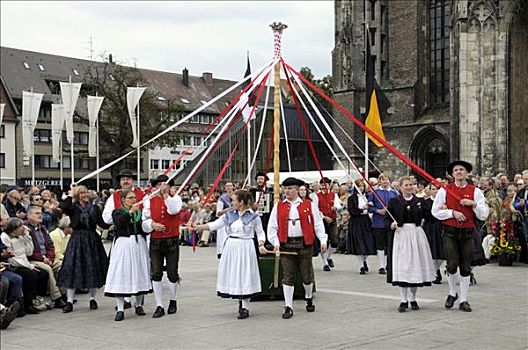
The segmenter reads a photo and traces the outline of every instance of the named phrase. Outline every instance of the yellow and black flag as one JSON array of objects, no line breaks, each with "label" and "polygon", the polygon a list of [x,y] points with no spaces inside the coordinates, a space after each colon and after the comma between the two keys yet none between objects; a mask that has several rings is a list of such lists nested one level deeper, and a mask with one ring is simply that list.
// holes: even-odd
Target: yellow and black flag
[{"label": "yellow and black flag", "polygon": [[[373,58],[370,51],[370,40],[367,30],[366,55],[366,114],[365,125],[385,141],[384,133],[382,127],[382,119],[386,120],[387,110],[390,106],[390,102],[382,92],[375,78],[375,67]],[[374,139],[374,138],[367,134],[368,138],[379,147],[383,145]]]}]

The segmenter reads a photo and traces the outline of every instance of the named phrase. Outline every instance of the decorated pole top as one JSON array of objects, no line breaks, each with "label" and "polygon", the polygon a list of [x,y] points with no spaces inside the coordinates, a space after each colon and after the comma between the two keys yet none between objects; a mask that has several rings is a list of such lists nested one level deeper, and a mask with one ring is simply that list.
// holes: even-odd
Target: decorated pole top
[{"label": "decorated pole top", "polygon": [[288,27],[287,25],[280,22],[273,22],[270,26],[272,29],[274,36],[274,58],[277,58],[281,56],[281,38],[283,30],[287,28]]}]

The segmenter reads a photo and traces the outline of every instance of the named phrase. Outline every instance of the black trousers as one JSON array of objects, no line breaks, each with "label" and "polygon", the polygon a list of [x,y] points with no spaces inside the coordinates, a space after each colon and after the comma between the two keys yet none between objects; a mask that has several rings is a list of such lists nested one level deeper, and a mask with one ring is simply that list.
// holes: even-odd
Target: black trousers
[{"label": "black trousers", "polygon": [[178,237],[170,237],[172,238],[151,239],[150,244],[151,272],[151,279],[158,282],[162,280],[164,262],[166,262],[167,277],[171,283],[177,283],[180,279],[178,271],[179,259],[179,249],[180,243]]},{"label": "black trousers", "polygon": [[471,273],[471,262],[473,258],[473,242],[474,228],[457,228],[445,225],[444,224],[442,238],[446,252],[447,262],[446,264],[447,272],[451,274],[456,274],[458,268],[462,277],[468,277]]},{"label": "black trousers", "polygon": [[32,301],[36,295],[45,296],[47,292],[48,286],[48,280],[49,276],[47,272],[43,270],[31,270],[27,268],[23,267],[11,267],[11,271],[21,276],[22,278],[22,288],[24,296],[24,307],[32,306]]}]

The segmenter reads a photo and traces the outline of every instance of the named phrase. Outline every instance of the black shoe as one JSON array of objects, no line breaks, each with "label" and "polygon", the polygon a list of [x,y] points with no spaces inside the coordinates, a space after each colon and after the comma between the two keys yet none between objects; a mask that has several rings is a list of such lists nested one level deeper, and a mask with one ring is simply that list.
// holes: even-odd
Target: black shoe
[{"label": "black shoe", "polygon": [[477,281],[473,273],[470,273],[470,285],[476,285],[477,283]]},{"label": "black shoe", "polygon": [[315,310],[315,305],[313,303],[313,298],[306,298],[306,311],[309,312],[314,312]]},{"label": "black shoe", "polygon": [[284,306],[284,311],[282,315],[282,318],[285,319],[290,319],[293,315],[293,309],[287,306],[285,308]]},{"label": "black shoe", "polygon": [[386,272],[385,268],[380,268],[378,271],[379,274],[385,275],[386,273]]},{"label": "black shoe", "polygon": [[159,306],[158,305],[152,317],[155,318],[159,318],[165,315],[165,311],[164,311],[163,307]]},{"label": "black shoe", "polygon": [[453,296],[449,295],[448,296],[445,303],[445,308],[447,308],[449,309],[453,307],[454,303],[458,298],[458,294],[455,295],[457,296]]},{"label": "black shoe", "polygon": [[177,312],[177,304],[176,300],[170,300],[167,313],[169,314],[173,314]]},{"label": "black shoe", "polygon": [[65,306],[62,309],[63,313],[68,313],[73,311],[73,304],[69,302],[67,302]]},{"label": "black shoe", "polygon": [[369,269],[367,265],[366,261],[364,261],[363,264],[363,268],[366,273],[367,271],[368,273]]},{"label": "black shoe", "polygon": [[249,311],[247,309],[243,308],[241,308],[239,312],[239,314],[237,318],[240,319],[245,319],[249,317]]},{"label": "black shoe", "polygon": [[399,313],[405,312],[408,307],[408,302],[401,302],[398,308],[398,312],[401,312]]},{"label": "black shoe", "polygon": [[472,312],[472,310],[470,304],[466,301],[467,302],[462,302],[460,303],[459,308],[461,311],[468,312]]},{"label": "black shoe", "polygon": [[18,312],[17,317],[20,318],[25,316],[26,314],[26,312],[23,307],[21,307]]},{"label": "black shoe", "polygon": [[10,324],[13,320],[17,318],[17,315],[21,307],[19,303],[15,300],[10,306],[4,314],[1,319],[0,325],[0,329],[6,329]]},{"label": "black shoe", "polygon": [[412,311],[413,310],[419,310],[419,306],[416,301],[411,301],[410,303]]},{"label": "black shoe", "polygon": [[63,301],[62,298],[57,298],[57,299],[53,301],[54,305],[54,308],[59,308],[61,309],[66,306],[66,302]]},{"label": "black shoe", "polygon": [[132,306],[131,302],[129,302],[125,301],[124,304],[124,309],[130,309]]},{"label": "black shoe", "polygon": [[136,306],[135,309],[135,314],[139,316],[144,316],[146,315],[142,306]]},{"label": "black shoe", "polygon": [[365,275],[366,273],[365,269],[363,268],[365,267],[361,267],[360,269],[360,273],[361,275]]},{"label": "black shoe", "polygon": [[323,272],[324,271],[328,272],[331,271],[331,269],[329,265],[325,265],[323,268]]},{"label": "black shoe", "polygon": [[124,311],[119,311],[116,313],[115,320],[116,321],[120,321],[124,320]]},{"label": "black shoe", "polygon": [[335,265],[334,264],[333,259],[327,259],[327,260],[329,267],[334,268]]},{"label": "black shoe", "polygon": [[95,299],[90,299],[89,305],[90,310],[94,310],[98,309],[98,305]]}]

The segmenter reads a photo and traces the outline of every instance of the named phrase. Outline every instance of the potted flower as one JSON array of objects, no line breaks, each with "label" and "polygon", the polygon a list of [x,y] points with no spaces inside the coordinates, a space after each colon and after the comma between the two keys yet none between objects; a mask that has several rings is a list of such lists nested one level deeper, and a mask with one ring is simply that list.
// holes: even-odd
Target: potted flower
[{"label": "potted flower", "polygon": [[511,221],[507,220],[502,220],[500,226],[500,230],[499,239],[494,242],[491,249],[492,254],[498,257],[498,261],[500,266],[511,266],[516,256],[520,253],[521,247],[518,241],[514,236],[514,228]]}]

